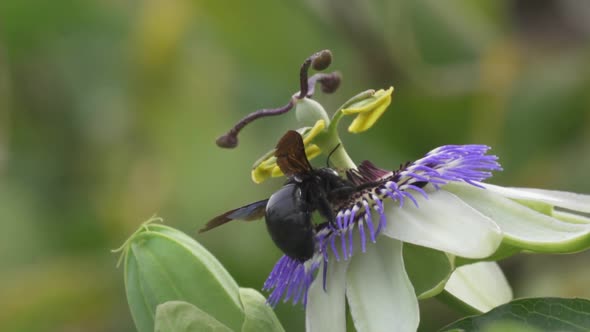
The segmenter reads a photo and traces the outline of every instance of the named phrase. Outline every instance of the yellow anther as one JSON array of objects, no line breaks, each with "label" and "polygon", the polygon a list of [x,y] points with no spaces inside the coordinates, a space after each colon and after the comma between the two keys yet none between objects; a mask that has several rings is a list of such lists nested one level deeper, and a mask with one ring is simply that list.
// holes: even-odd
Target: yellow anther
[{"label": "yellow anther", "polygon": [[[258,184],[261,183],[270,177],[279,177],[284,175],[276,163],[276,158],[274,155],[274,149],[265,154],[264,156],[255,163],[251,172],[251,177],[254,182]],[[325,129],[325,120],[318,120],[313,127],[301,128],[303,129],[297,130],[302,133],[306,156],[310,161],[321,153],[321,149],[316,145],[312,143],[313,139]]]},{"label": "yellow anther", "polygon": [[258,184],[262,183],[263,181],[272,176],[272,172],[276,164],[276,159],[273,155],[272,160],[268,159],[261,163],[257,166],[252,169],[251,173],[251,177],[254,182]]},{"label": "yellow anther", "polygon": [[344,115],[358,114],[349,127],[348,131],[352,133],[359,133],[365,131],[374,125],[376,122],[386,110],[391,102],[391,95],[393,91],[393,87],[391,87],[387,90],[382,89],[377,91],[368,98],[356,102],[341,110]]},{"label": "yellow anther", "polygon": [[[325,126],[325,121],[323,120],[319,120],[314,124],[315,125],[302,134],[303,138],[304,145],[306,146],[320,133],[324,130]],[[309,154],[308,157],[309,159]]]}]

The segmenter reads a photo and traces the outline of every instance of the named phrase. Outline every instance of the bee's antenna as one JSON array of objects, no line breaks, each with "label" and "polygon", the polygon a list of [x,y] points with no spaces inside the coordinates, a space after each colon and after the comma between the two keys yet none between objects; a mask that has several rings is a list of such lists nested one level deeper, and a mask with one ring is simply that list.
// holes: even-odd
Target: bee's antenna
[{"label": "bee's antenna", "polygon": [[329,162],[331,157],[336,150],[341,146],[341,143],[338,143],[331,151],[328,156],[327,160],[326,161],[326,165],[329,169],[330,167]]},{"label": "bee's antenna", "polygon": [[316,82],[320,84],[321,90],[325,93],[332,93],[338,88],[341,80],[341,76],[338,72],[328,73],[318,73],[309,77],[309,67],[319,71],[326,69],[330,64],[333,56],[329,50],[322,50],[312,55],[305,60],[300,69],[300,91],[294,94],[286,105],[278,108],[268,109],[262,109],[251,113],[241,120],[225,134],[221,136],[216,140],[216,144],[220,147],[225,148],[233,148],[237,146],[239,132],[248,124],[259,118],[283,114],[291,110],[295,105],[297,100],[310,97],[314,94]]}]

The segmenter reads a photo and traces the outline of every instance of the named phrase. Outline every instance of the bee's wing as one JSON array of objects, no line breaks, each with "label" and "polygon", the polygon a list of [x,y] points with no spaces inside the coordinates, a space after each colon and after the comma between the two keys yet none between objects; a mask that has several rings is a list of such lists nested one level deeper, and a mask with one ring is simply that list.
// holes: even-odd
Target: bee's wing
[{"label": "bee's wing", "polygon": [[236,209],[231,210],[223,214],[218,216],[211,220],[202,228],[197,233],[202,233],[209,230],[224,224],[232,220],[254,221],[260,219],[264,217],[267,203],[268,199],[258,201],[244,206]]},{"label": "bee's wing", "polygon": [[302,137],[297,131],[290,130],[281,138],[276,147],[275,156],[277,159],[277,164],[283,173],[288,177],[299,175],[312,171],[312,168],[306,156]]}]

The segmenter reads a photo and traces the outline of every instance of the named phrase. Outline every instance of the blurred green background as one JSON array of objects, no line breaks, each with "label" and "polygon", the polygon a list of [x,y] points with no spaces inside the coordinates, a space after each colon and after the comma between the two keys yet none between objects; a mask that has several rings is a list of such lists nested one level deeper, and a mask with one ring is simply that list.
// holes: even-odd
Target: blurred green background
[{"label": "blurred green background", "polygon": [[[358,91],[395,85],[393,103],[378,125],[361,136],[342,135],[355,160],[369,159],[384,167],[394,168],[402,162],[418,158],[437,145],[472,143],[491,144],[506,170],[491,180],[495,184],[547,188],[590,193],[590,2],[574,1],[443,1],[430,0],[284,1],[94,0],[0,0],[0,309],[0,331],[134,331],[124,294],[123,271],[115,268],[117,257],[111,254],[142,221],[157,213],[169,224],[194,236],[217,256],[242,286],[259,289],[280,253],[267,236],[264,223],[237,223],[197,236],[195,231],[214,215],[268,196],[282,184],[276,179],[257,186],[250,181],[250,165],[273,145],[283,132],[294,127],[294,114],[256,122],[245,130],[236,150],[219,150],[213,140],[246,114],[259,108],[283,105],[298,88],[298,68],[303,59],[315,51],[328,48],[335,54],[332,68],[343,72],[342,88],[332,95],[316,97],[331,111]],[[590,296],[588,253],[566,256],[518,256],[502,262],[517,296]],[[422,330],[430,331],[459,316],[433,299],[422,303]],[[304,310],[285,303],[276,310],[288,331],[303,330]]]}]

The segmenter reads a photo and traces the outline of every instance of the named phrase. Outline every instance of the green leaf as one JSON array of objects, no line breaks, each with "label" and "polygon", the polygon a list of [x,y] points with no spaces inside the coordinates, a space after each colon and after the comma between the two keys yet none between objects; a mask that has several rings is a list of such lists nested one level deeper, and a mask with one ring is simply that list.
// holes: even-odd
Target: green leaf
[{"label": "green leaf", "polygon": [[197,331],[204,332],[231,332],[231,329],[197,307],[189,303],[181,301],[171,301],[158,305],[156,310],[155,323],[155,332],[193,332]]},{"label": "green leaf", "polygon": [[271,307],[266,303],[266,299],[256,290],[249,288],[240,288],[240,296],[245,312],[245,320],[242,327],[242,332],[270,331],[268,332],[277,331],[284,331],[283,328]]},{"label": "green leaf", "polygon": [[[482,330],[484,332],[545,332],[533,327],[528,326],[523,323],[515,321],[497,321],[499,322],[494,322]],[[448,332],[463,332],[466,330],[460,329],[453,329]]]},{"label": "green leaf", "polygon": [[497,324],[508,322],[520,323],[522,328],[517,330],[513,329],[510,331],[535,331],[535,329],[543,331],[566,331],[573,332],[590,330],[590,301],[583,299],[541,298],[533,298],[529,299],[519,299],[498,307],[485,314],[466,318],[453,323],[445,327],[440,331],[449,331],[458,330],[467,332],[484,331],[497,331]]},{"label": "green leaf", "polygon": [[144,224],[125,244],[123,248],[125,257],[125,284],[130,311],[139,332],[153,332],[156,307],[165,302],[179,300],[193,304],[233,330],[240,330],[244,320],[244,316],[238,286],[221,264],[205,249],[194,240],[182,232],[166,226],[155,224]]},{"label": "green leaf", "polygon": [[445,253],[440,251],[408,243],[403,243],[403,255],[406,271],[413,285],[415,292],[419,299],[425,299],[436,295],[442,291],[446,282],[451,275],[454,268],[454,256]]}]

